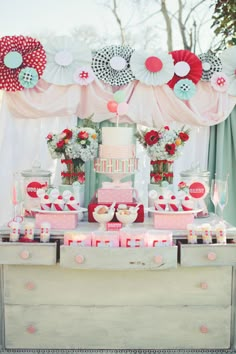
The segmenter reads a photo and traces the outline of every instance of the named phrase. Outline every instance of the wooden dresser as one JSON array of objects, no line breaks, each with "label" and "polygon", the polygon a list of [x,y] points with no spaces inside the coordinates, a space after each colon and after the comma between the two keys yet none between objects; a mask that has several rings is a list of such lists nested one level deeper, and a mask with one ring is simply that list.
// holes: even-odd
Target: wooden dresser
[{"label": "wooden dresser", "polygon": [[154,248],[87,248],[60,246],[58,240],[49,244],[24,244],[4,242],[0,243],[1,283],[1,329],[0,346],[2,350],[31,349],[111,349],[130,350],[134,349],[153,350],[170,349],[189,350],[194,349],[213,350],[220,349],[221,353],[236,349],[235,316],[235,282],[236,244],[218,245],[188,245],[179,243],[172,247]]}]

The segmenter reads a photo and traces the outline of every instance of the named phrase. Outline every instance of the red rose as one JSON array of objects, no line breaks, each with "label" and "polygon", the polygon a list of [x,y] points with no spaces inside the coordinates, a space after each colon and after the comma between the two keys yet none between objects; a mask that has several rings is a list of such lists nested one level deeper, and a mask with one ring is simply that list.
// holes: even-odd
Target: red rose
[{"label": "red rose", "polygon": [[86,131],[80,131],[78,134],[78,138],[82,140],[84,140],[88,139],[89,135]]},{"label": "red rose", "polygon": [[166,152],[170,155],[174,155],[175,154],[176,146],[173,142],[172,144],[166,144],[165,147]]},{"label": "red rose", "polygon": [[66,130],[63,130],[62,134],[63,132],[65,134],[65,138],[67,139],[71,139],[72,137],[72,131],[68,129],[64,129]]},{"label": "red rose", "polygon": [[57,145],[57,148],[61,149],[61,147],[62,149],[65,144],[64,140],[59,140],[61,141],[58,141],[56,145]]},{"label": "red rose", "polygon": [[159,133],[157,131],[153,130],[152,130],[148,132],[147,132],[144,137],[144,139],[147,145],[151,146],[152,145],[156,144],[159,140]]},{"label": "red rose", "polygon": [[180,183],[179,181],[178,188],[181,189],[182,189],[186,187],[186,183],[182,181]]},{"label": "red rose", "polygon": [[189,135],[188,134],[184,132],[180,132],[179,134],[179,138],[183,141],[185,142],[186,141],[189,139]]},{"label": "red rose", "polygon": [[49,133],[46,138],[48,140],[52,140],[53,136],[53,134],[51,133]]}]

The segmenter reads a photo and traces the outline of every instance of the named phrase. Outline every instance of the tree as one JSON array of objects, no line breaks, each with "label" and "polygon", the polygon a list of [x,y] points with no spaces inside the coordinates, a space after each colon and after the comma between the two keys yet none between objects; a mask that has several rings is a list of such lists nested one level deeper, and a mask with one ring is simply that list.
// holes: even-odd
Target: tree
[{"label": "tree", "polygon": [[[166,45],[168,52],[178,48],[187,49],[193,52],[197,51],[202,52],[200,40],[199,41],[201,29],[213,18],[210,9],[210,5],[206,5],[206,0],[191,0],[193,1],[179,0],[175,1],[171,0],[149,0],[148,4],[146,0],[134,0],[129,2],[133,16],[128,21],[124,19],[124,7],[128,13],[127,5],[127,1],[118,0],[106,0],[100,3],[110,9],[110,10],[119,29],[121,44],[127,44],[127,38],[132,41],[132,36],[129,34],[142,25],[142,34],[144,34],[146,27],[150,29],[154,36],[148,36],[148,43],[147,47],[151,47],[155,35],[159,37],[166,37]],[[139,10],[138,16],[134,17],[135,12],[134,8]],[[164,27],[156,24],[164,23]],[[206,50],[210,48],[210,40],[209,42],[209,46]]]},{"label": "tree", "polygon": [[236,4],[235,0],[217,0],[214,6],[213,22],[212,26],[216,35],[221,35],[222,39],[220,47],[222,49],[226,47],[228,45],[236,45]]}]

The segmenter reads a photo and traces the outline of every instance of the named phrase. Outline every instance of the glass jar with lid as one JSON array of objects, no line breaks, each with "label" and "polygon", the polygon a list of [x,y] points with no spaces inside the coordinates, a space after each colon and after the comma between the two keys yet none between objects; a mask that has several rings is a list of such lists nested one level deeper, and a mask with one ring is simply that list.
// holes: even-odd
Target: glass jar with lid
[{"label": "glass jar with lid", "polygon": [[48,189],[50,185],[50,181],[51,173],[50,171],[41,169],[41,164],[37,161],[35,161],[32,166],[32,169],[22,171],[21,174],[23,178],[23,196],[24,216],[34,216],[34,213],[32,209],[40,209],[40,199],[38,196],[37,191],[40,189]]},{"label": "glass jar with lid", "polygon": [[181,182],[179,184],[179,189],[182,189],[188,193],[192,197],[195,202],[195,209],[201,209],[201,211],[197,213],[197,217],[205,217],[209,216],[208,208],[210,199],[209,198],[209,183],[210,171],[202,170],[199,165],[198,165],[188,170],[182,171],[180,174],[181,178]]}]

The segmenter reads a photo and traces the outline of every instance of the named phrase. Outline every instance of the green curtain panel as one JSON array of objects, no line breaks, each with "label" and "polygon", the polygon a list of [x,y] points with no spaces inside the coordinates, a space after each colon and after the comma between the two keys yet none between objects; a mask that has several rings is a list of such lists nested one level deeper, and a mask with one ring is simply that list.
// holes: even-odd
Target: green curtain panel
[{"label": "green curtain panel", "polygon": [[[224,179],[228,176],[229,193],[228,202],[224,210],[224,219],[236,227],[236,158],[236,106],[229,117],[223,122],[215,126],[211,127],[210,132],[209,150],[208,159],[208,168],[210,172],[210,177],[211,179],[215,177],[220,179]],[[213,211],[213,205],[212,208]]]}]

